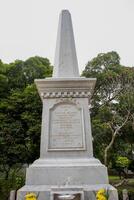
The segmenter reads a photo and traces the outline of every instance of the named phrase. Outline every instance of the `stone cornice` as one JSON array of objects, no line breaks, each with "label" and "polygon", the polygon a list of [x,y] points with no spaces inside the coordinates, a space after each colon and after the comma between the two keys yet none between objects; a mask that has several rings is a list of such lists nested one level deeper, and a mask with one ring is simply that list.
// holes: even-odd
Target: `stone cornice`
[{"label": "stone cornice", "polygon": [[48,98],[91,98],[93,91],[95,86],[96,80],[95,78],[49,78],[45,79],[36,79],[35,82],[36,85],[40,96],[42,100]]}]

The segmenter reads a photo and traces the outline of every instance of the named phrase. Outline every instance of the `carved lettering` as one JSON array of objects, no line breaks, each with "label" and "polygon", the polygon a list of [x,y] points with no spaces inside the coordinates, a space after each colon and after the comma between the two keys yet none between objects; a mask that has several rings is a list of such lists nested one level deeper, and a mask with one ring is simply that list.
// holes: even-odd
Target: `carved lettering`
[{"label": "carved lettering", "polygon": [[60,103],[50,110],[50,118],[49,137],[49,149],[68,149],[72,148],[73,149],[78,148],[82,148],[84,147],[83,130],[83,122],[82,109],[77,107],[75,104],[67,103]]}]

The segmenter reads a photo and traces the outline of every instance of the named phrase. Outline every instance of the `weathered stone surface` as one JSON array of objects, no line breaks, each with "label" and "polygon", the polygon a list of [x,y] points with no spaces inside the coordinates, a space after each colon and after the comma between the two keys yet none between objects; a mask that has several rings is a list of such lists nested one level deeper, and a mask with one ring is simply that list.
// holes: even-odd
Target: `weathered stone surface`
[{"label": "weathered stone surface", "polygon": [[81,107],[77,106],[75,103],[69,102],[62,102],[55,104],[50,110],[50,115],[49,122],[50,120],[49,127],[49,139],[48,144],[49,142],[48,149],[51,150],[60,150],[85,149],[85,140],[83,115],[83,111]]},{"label": "weathered stone surface", "polygon": [[29,192],[34,192],[38,195],[38,200],[52,200],[56,191],[59,193],[81,193],[81,200],[89,200],[87,199],[95,200],[95,191],[97,192],[101,188],[109,189],[110,195],[110,200],[118,200],[118,195],[116,189],[109,185],[108,180],[107,168],[97,159],[93,158],[92,136],[89,109],[90,98],[91,98],[95,85],[96,79],[92,78],[80,78],[79,75],[72,28],[71,19],[70,15],[68,11],[62,11],[60,18],[56,52],[56,59],[54,69],[53,77],[51,78],[35,80],[36,85],[43,104],[41,137],[40,152],[40,158],[33,163],[27,170],[26,177],[26,185],[18,191],[18,200],[24,199],[25,194]]},{"label": "weathered stone surface", "polygon": [[50,187],[53,185],[57,186],[56,185],[60,186],[65,185],[69,178],[69,181],[68,185],[82,186],[83,184],[87,185],[104,184],[108,184],[107,168],[100,163],[95,163],[95,162],[91,164],[89,158],[88,162],[85,162],[81,160],[81,163],[71,165],[68,163],[65,164],[63,160],[62,165],[60,159],[60,163],[56,162],[53,164],[45,164],[45,159],[44,161],[44,165],[40,166],[37,164],[28,168],[27,172],[26,183],[28,185],[49,185]]},{"label": "weathered stone surface", "polygon": [[37,87],[39,94],[43,102],[43,99],[54,98],[85,98],[83,97],[90,99],[91,97],[92,96],[96,81],[96,78],[85,78],[81,77],[83,78],[53,78],[39,79],[35,79],[35,83]]},{"label": "weathered stone surface", "polygon": [[[69,78],[63,79],[59,79],[51,78],[53,79],[37,80],[35,82],[36,84],[43,103],[42,124],[41,143],[40,154],[41,158],[72,158],[85,157],[89,158],[89,157],[93,158],[92,139],[90,117],[88,107],[89,98],[90,98],[93,91],[96,79],[86,79],[82,78],[74,79]],[[73,135],[69,136],[66,141],[66,145],[63,149],[63,140],[66,139],[61,136],[62,141],[58,144],[55,143],[59,143],[58,139],[54,142],[57,147],[54,151],[51,141],[54,141],[53,137],[53,133],[56,125],[56,132],[61,132],[61,127],[58,125],[53,124],[52,120],[50,119],[53,115],[55,108],[62,109],[62,112],[64,112],[62,106],[66,104],[68,107],[68,111],[72,112],[72,107],[78,113],[77,118],[79,117],[79,125],[77,120],[77,125],[72,123],[72,127],[68,128],[68,130],[66,126],[66,132],[64,129],[64,134],[72,131]],[[67,142],[74,136],[76,140],[71,141],[73,144],[67,149]],[[49,96],[44,98],[42,94],[47,93],[50,91],[51,97]],[[61,97],[57,98],[55,94],[59,93]],[[79,95],[79,93],[84,94],[86,95]],[[74,92],[77,96],[73,96]],[[75,137],[76,133],[78,137],[80,138]],[[60,120],[58,118],[53,120]],[[63,121],[61,125],[63,126]],[[77,146],[73,145],[75,143]],[[61,118],[64,120],[64,117]],[[80,144],[78,144],[79,140]],[[57,151],[55,150],[59,150],[59,152]],[[63,127],[62,129],[63,132]],[[51,131],[52,128],[52,133]]]},{"label": "weathered stone surface", "polygon": [[57,192],[57,193],[70,194],[74,194],[81,193],[81,200],[96,200],[95,194],[98,190],[103,188],[107,190],[108,190],[109,196],[109,200],[117,200],[118,198],[117,190],[115,188],[108,184],[107,185],[103,184],[97,184],[95,185],[83,185],[82,187],[78,186],[73,186],[73,184],[70,188],[68,185],[58,187],[52,186],[50,189],[50,187],[45,185],[31,186],[25,186],[18,191],[18,196],[17,200],[24,200],[24,196],[29,192],[33,192],[37,194],[38,198],[38,200],[42,200],[46,199],[49,200],[53,200],[53,194]]},{"label": "weathered stone surface", "polygon": [[9,200],[15,200],[16,196],[16,190],[12,190],[11,189],[10,194]]},{"label": "weathered stone surface", "polygon": [[55,56],[55,61],[54,66],[53,77],[79,77],[78,65],[75,47],[75,44],[73,30],[72,25],[71,16],[68,10],[63,10],[60,15],[59,22],[58,32],[57,36],[57,40]]}]

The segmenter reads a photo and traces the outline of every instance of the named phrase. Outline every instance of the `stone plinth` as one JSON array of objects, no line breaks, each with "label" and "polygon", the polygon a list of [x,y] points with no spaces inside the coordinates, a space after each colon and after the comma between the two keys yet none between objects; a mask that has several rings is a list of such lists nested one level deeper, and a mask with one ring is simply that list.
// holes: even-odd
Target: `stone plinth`
[{"label": "stone plinth", "polygon": [[103,184],[95,184],[97,185],[93,185],[87,186],[88,185],[83,185],[83,187],[76,186],[72,186],[54,187],[52,186],[51,188],[43,185],[35,186],[25,186],[19,190],[18,195],[18,200],[24,200],[24,197],[26,193],[33,191],[37,194],[39,200],[49,199],[50,200],[54,200],[54,198],[53,198],[55,193],[61,194],[82,194],[81,199],[82,200],[96,200],[95,195],[95,194],[99,189],[104,188],[109,191],[109,200],[117,200],[118,198],[118,194],[114,187],[108,184],[107,185]]},{"label": "stone plinth", "polygon": [[90,198],[93,200],[95,199],[94,192],[103,187],[109,190],[111,195],[112,200],[113,196],[117,196],[117,192],[113,187],[109,185],[108,180],[107,168],[98,160],[93,157],[92,139],[90,118],[88,106],[94,87],[96,79],[75,78],[74,79],[68,78],[65,79],[53,78],[52,79],[34,80],[43,103],[42,124],[41,139],[40,158],[33,163],[27,170],[26,177],[26,184],[18,193],[18,200],[22,198],[29,191],[39,193],[38,199],[43,200],[44,198],[48,200],[51,198],[54,187],[59,192],[66,193],[66,190],[70,191],[74,190],[76,192],[80,188],[82,189],[85,200]]}]

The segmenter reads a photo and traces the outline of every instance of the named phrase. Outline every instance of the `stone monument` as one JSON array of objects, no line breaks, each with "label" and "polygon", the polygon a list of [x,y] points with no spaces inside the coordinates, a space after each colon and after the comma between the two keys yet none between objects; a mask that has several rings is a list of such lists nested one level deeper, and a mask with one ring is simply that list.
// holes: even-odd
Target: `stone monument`
[{"label": "stone monument", "polygon": [[79,77],[78,65],[75,46],[71,17],[69,11],[63,10],[60,15],[56,49],[54,69],[52,78],[40,79],[35,80],[36,85],[43,104],[41,137],[40,152],[40,158],[33,163],[27,170],[26,175],[26,182],[25,186],[18,190],[17,199],[21,200],[25,199],[25,195],[30,192],[35,193],[39,200],[72,199],[95,200],[95,192],[102,188],[104,188],[109,191],[110,196],[109,200],[118,200],[118,195],[116,189],[109,184],[108,179],[107,168],[97,159],[93,157],[92,137],[89,110],[89,104],[94,88],[96,80],[95,78],[83,78]]}]

